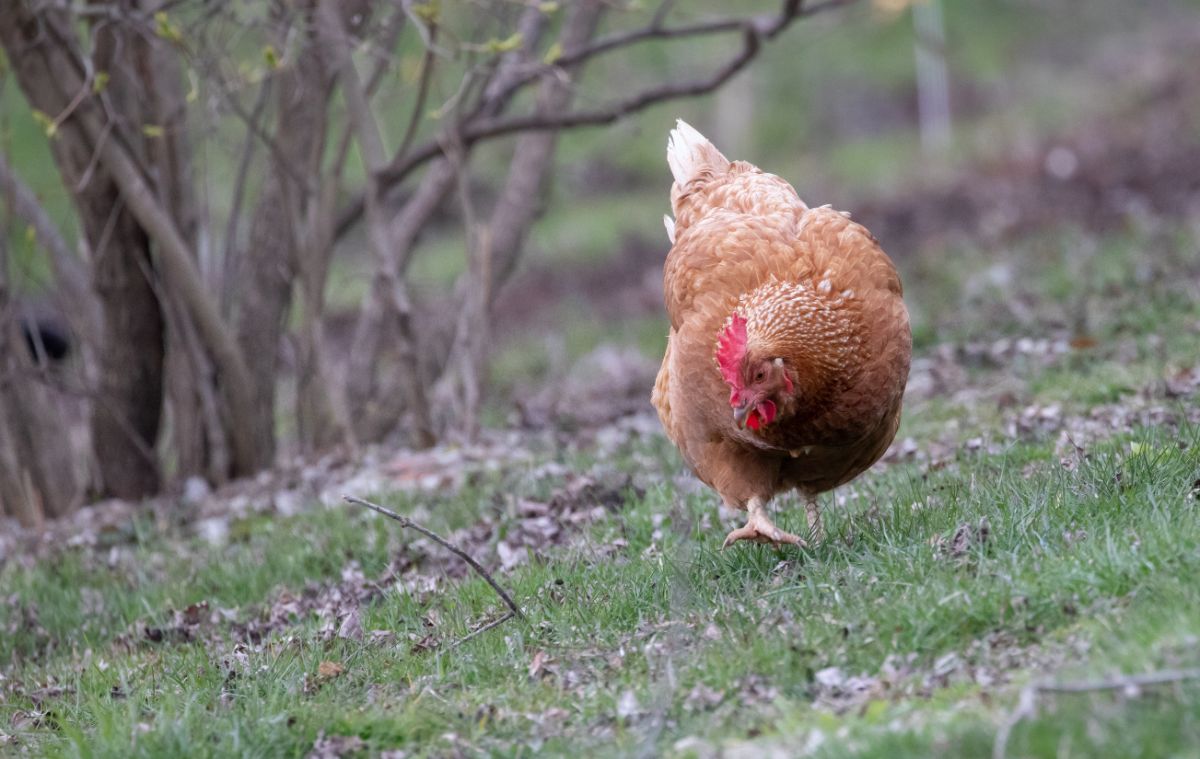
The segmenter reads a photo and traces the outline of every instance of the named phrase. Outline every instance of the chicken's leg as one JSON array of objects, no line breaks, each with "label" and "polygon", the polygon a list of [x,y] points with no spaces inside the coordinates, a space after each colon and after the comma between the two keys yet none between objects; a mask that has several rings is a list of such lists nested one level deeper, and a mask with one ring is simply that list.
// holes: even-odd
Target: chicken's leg
[{"label": "chicken's leg", "polygon": [[821,513],[819,505],[815,496],[809,496],[806,500],[806,512],[809,531],[809,539],[816,544],[824,541],[825,535],[821,517]]},{"label": "chicken's leg", "polygon": [[755,542],[772,544],[777,547],[784,544],[807,546],[806,542],[798,536],[782,530],[775,526],[767,512],[764,499],[756,497],[750,499],[747,505],[748,517],[746,525],[730,532],[725,539],[722,548],[726,548],[736,542],[742,540],[750,540]]}]

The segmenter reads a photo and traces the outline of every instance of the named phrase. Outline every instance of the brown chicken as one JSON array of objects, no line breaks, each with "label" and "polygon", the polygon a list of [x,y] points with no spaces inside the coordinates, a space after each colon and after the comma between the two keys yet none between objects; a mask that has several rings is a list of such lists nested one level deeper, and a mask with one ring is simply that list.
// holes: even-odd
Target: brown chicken
[{"label": "brown chicken", "polygon": [[667,433],[697,476],[719,494],[728,507],[749,511],[747,524],[726,536],[725,547],[739,540],[806,545],[806,540],[775,527],[765,507],[774,495],[796,489],[806,501],[810,541],[824,537],[816,496],[851,480],[880,458],[896,434],[911,355],[911,333],[900,280],[893,263],[866,229],[830,207],[809,208],[786,181],[742,161],[729,162],[702,134],[680,120],[668,140],[667,159],[675,180],[670,195],[675,218],[664,218],[672,245],[664,270],[665,302],[671,325],[667,350],[651,397]]}]

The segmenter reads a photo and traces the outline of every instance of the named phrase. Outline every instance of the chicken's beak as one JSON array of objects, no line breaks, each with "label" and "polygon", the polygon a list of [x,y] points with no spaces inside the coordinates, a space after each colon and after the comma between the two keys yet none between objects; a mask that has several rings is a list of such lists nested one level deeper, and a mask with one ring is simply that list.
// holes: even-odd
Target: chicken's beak
[{"label": "chicken's beak", "polygon": [[736,425],[740,428],[745,428],[747,419],[750,412],[753,408],[753,404],[747,401],[734,408],[733,415]]}]

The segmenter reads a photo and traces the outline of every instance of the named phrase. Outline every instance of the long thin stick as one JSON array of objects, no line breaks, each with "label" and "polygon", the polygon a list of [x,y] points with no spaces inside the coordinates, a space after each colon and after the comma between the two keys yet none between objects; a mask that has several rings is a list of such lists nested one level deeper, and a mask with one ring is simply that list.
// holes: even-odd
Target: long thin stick
[{"label": "long thin stick", "polygon": [[1126,689],[1171,684],[1200,678],[1200,669],[1167,670],[1136,675],[1120,676],[1105,680],[1056,682],[1051,681],[1029,684],[1020,693],[1017,706],[998,731],[993,746],[993,759],[1002,759],[1006,756],[1008,741],[1013,730],[1020,721],[1036,716],[1038,694],[1043,693],[1073,694]]},{"label": "long thin stick", "polygon": [[1200,679],[1200,668],[1181,670],[1167,670],[1136,675],[1120,676],[1108,680],[1065,682],[1061,683],[1050,682],[1037,684],[1037,691],[1049,693],[1076,693],[1109,690],[1116,690],[1174,683],[1194,679]]},{"label": "long thin stick", "polygon": [[483,633],[496,627],[513,618],[515,613],[509,612],[501,617],[475,630],[453,643],[449,648],[452,650],[464,644]]},{"label": "long thin stick", "polygon": [[525,619],[525,615],[509,595],[476,560],[465,552],[437,534],[410,519],[382,506],[350,495],[344,495],[343,499],[348,502],[364,506],[399,522],[402,526],[411,528],[433,540],[465,561],[469,565],[489,584],[518,618]]}]

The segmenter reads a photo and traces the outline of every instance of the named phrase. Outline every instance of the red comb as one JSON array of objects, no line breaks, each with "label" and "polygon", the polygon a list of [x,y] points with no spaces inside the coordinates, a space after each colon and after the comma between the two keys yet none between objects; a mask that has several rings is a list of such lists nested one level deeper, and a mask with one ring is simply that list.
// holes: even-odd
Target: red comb
[{"label": "red comb", "polygon": [[723,380],[733,388],[740,388],[742,384],[740,365],[746,353],[747,336],[745,319],[738,313],[734,312],[728,325],[720,335],[716,357]]}]

